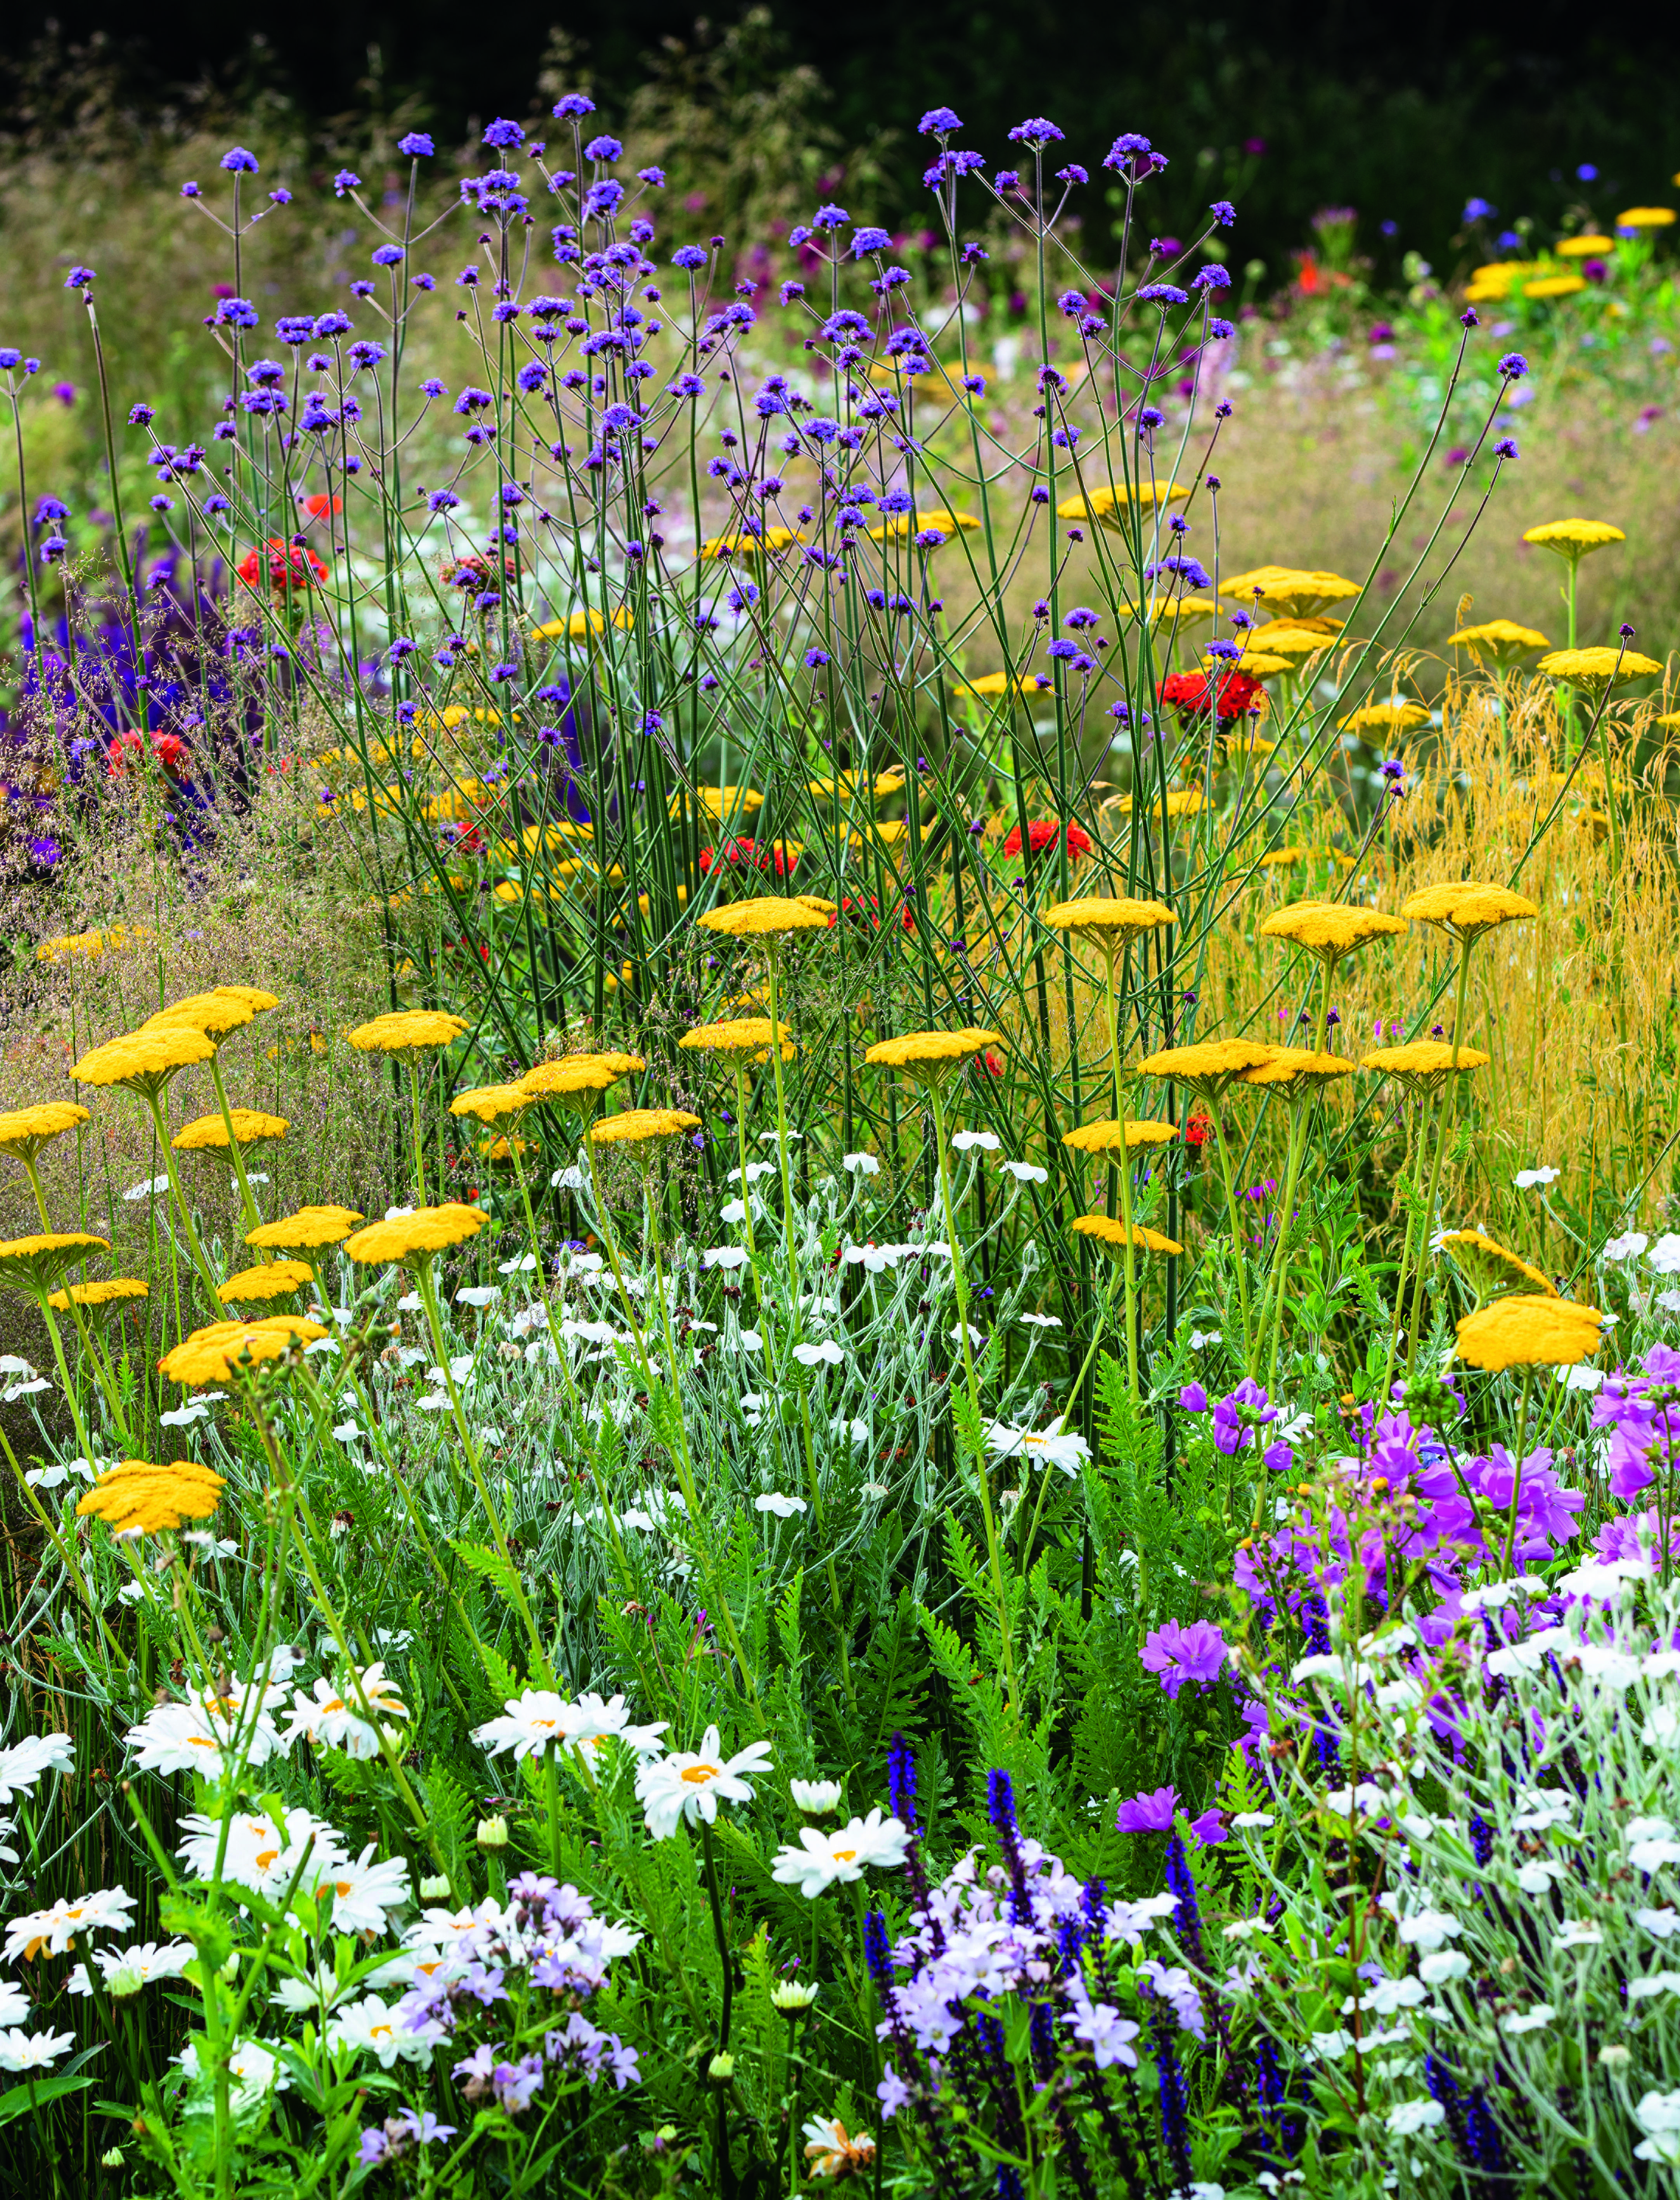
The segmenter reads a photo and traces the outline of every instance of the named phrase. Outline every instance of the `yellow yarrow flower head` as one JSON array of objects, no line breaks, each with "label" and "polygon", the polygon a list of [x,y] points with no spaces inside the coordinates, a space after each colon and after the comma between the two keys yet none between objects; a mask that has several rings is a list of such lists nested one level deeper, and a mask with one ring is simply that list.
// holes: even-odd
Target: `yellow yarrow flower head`
[{"label": "yellow yarrow flower head", "polygon": [[1544,676],[1578,685],[1607,684],[1619,680],[1660,676],[1663,668],[1658,662],[1638,652],[1602,646],[1592,646],[1552,652],[1540,660],[1537,670]]},{"label": "yellow yarrow flower head", "polygon": [[1053,927],[1104,944],[1123,945],[1127,940],[1176,922],[1175,913],[1160,901],[1121,897],[1106,898],[1092,896],[1056,903],[1047,910],[1045,921]]},{"label": "yellow yarrow flower head", "polygon": [[233,1305],[248,1302],[259,1302],[287,1296],[315,1281],[315,1271],[305,1261],[296,1260],[282,1260],[241,1271],[218,1286],[217,1296],[225,1304]]},{"label": "yellow yarrow flower head", "polygon": [[759,1065],[769,1060],[773,1041],[780,1044],[783,1062],[794,1060],[797,1050],[786,1024],[779,1021],[774,1029],[766,1015],[697,1026],[684,1034],[677,1043],[682,1050],[747,1057]]},{"label": "yellow yarrow flower head", "polygon": [[1221,592],[1229,599],[1245,605],[1257,599],[1272,611],[1300,616],[1320,614],[1330,604],[1359,596],[1359,584],[1336,574],[1320,570],[1296,569],[1273,565],[1258,567],[1223,584]]},{"label": "yellow yarrow flower head", "polygon": [[231,1032],[255,1021],[255,1012],[246,1001],[231,990],[225,993],[213,992],[188,996],[155,1013],[140,1027],[141,1032],[184,1026],[219,1042]]},{"label": "yellow yarrow flower head", "polygon": [[1457,1355],[1470,1366],[1492,1372],[1514,1367],[1575,1365],[1598,1349],[1602,1315],[1598,1310],[1571,1302],[1536,1294],[1508,1296],[1460,1319],[1456,1324]]},{"label": "yellow yarrow flower head", "polygon": [[1515,663],[1520,657],[1551,647],[1548,639],[1542,633],[1507,619],[1497,619],[1460,629],[1449,637],[1449,646],[1465,647],[1480,661],[1485,656],[1503,668]]},{"label": "yellow yarrow flower head", "polygon": [[160,1371],[167,1379],[190,1388],[228,1382],[239,1372],[281,1356],[329,1334],[323,1325],[302,1316],[286,1313],[245,1321],[228,1320],[209,1325],[193,1332],[158,1361]]},{"label": "yellow yarrow flower head", "polygon": [[1170,1122],[1148,1119],[1106,1119],[1080,1126],[1062,1134],[1062,1144],[1074,1150],[1093,1154],[1103,1154],[1163,1145],[1179,1138],[1179,1128]]},{"label": "yellow yarrow flower head", "polygon": [[[235,1108],[229,1110],[235,1138],[241,1146],[284,1139],[290,1127],[290,1119],[252,1109]],[[228,1126],[220,1114],[196,1118],[184,1126],[170,1143],[179,1151],[229,1150]]]},{"label": "yellow yarrow flower head", "polygon": [[255,1014],[261,1014],[278,1009],[281,1004],[278,998],[261,988],[237,984],[225,984],[212,989],[216,995],[233,997],[240,1000]]},{"label": "yellow yarrow flower head", "polygon": [[1469,881],[1425,888],[1409,897],[1399,913],[1407,919],[1437,924],[1462,945],[1507,922],[1531,920],[1540,914],[1537,905],[1512,890],[1490,884]]},{"label": "yellow yarrow flower head", "polygon": [[893,767],[879,770],[867,780],[852,771],[843,772],[832,778],[807,782],[807,792],[819,800],[861,799],[876,802],[902,792],[906,776],[902,768]]},{"label": "yellow yarrow flower head", "polygon": [[303,1208],[290,1215],[258,1226],[247,1233],[244,1242],[257,1249],[286,1250],[314,1249],[342,1242],[365,1218],[360,1212],[330,1204]]},{"label": "yellow yarrow flower head", "polygon": [[536,1103],[537,1096],[520,1084],[502,1084],[472,1089],[456,1095],[450,1103],[450,1114],[458,1116],[471,1115],[487,1125],[519,1114]]},{"label": "yellow yarrow flower head", "polygon": [[1236,1038],[1162,1050],[1143,1059],[1137,1068],[1140,1076],[1175,1081],[1185,1085],[1211,1111],[1231,1085],[1241,1075],[1270,1060],[1279,1049],[1265,1043]]},{"label": "yellow yarrow flower head", "polygon": [[1303,949],[1332,968],[1340,960],[1384,937],[1403,935],[1407,928],[1404,919],[1379,911],[1346,904],[1307,902],[1287,905],[1266,919],[1259,927],[1261,936],[1284,939]]},{"label": "yellow yarrow flower head", "polygon": [[866,1050],[865,1062],[871,1065],[897,1069],[925,1087],[939,1084],[986,1048],[1007,1044],[1003,1034],[990,1029],[964,1026],[953,1030],[916,1032],[874,1044]]},{"label": "yellow yarrow flower head", "polygon": [[1095,1239],[1112,1252],[1123,1252],[1129,1243],[1134,1249],[1174,1256],[1182,1253],[1182,1244],[1137,1222],[1128,1230],[1123,1220],[1104,1215],[1086,1215],[1076,1218],[1071,1226],[1074,1233]]},{"label": "yellow yarrow flower head", "polygon": [[563,1057],[538,1063],[518,1082],[534,1099],[583,1116],[592,1113],[600,1096],[623,1075],[646,1068],[643,1058],[638,1056],[589,1054]]},{"label": "yellow yarrow flower head", "polygon": [[729,533],[702,541],[697,554],[698,559],[709,562],[722,562],[779,553],[800,539],[793,530],[783,526],[773,526],[755,533]]},{"label": "yellow yarrow flower head", "polygon": [[1015,676],[1000,670],[975,676],[957,684],[964,691],[982,699],[1000,698],[1007,695],[1023,696],[1049,688],[1053,684],[1041,675]]},{"label": "yellow yarrow flower head", "polygon": [[68,1269],[84,1263],[92,1253],[110,1251],[108,1240],[84,1232],[38,1233],[0,1243],[0,1284],[38,1296],[59,1286]]},{"label": "yellow yarrow flower head", "polygon": [[434,1253],[475,1236],[483,1226],[484,1215],[476,1207],[449,1202],[369,1225],[344,1241],[344,1251],[358,1262],[380,1264],[424,1261]]},{"label": "yellow yarrow flower head", "polygon": [[1523,294],[1525,298],[1537,301],[1575,295],[1583,291],[1587,287],[1583,278],[1571,272],[1541,277],[1523,284]]},{"label": "yellow yarrow flower head", "polygon": [[184,1520],[206,1518],[214,1512],[225,1485],[224,1478],[200,1461],[183,1460],[164,1465],[129,1458],[106,1470],[77,1503],[77,1516],[103,1518],[117,1535],[155,1534],[179,1529]]},{"label": "yellow yarrow flower head", "polygon": [[1353,1074],[1355,1065],[1346,1057],[1302,1049],[1279,1048],[1267,1062],[1243,1073],[1241,1082],[1249,1086],[1268,1090],[1282,1090],[1292,1097],[1317,1087],[1325,1086]]},{"label": "yellow yarrow flower head", "polygon": [[191,1027],[182,1024],[157,1027],[114,1039],[90,1051],[71,1068],[73,1079],[101,1087],[126,1089],[154,1102],[181,1068],[213,1060],[216,1050],[214,1041]]},{"label": "yellow yarrow flower head", "polygon": [[1342,731],[1401,734],[1430,723],[1431,714],[1426,706],[1410,699],[1395,699],[1385,703],[1367,705],[1338,722]]},{"label": "yellow yarrow flower head", "polygon": [[91,1120],[90,1111],[78,1103],[56,1101],[0,1115],[0,1151],[32,1165],[46,1143]]},{"label": "yellow yarrow flower head", "polygon": [[360,1050],[393,1053],[448,1047],[467,1029],[466,1020],[447,1012],[413,1010],[389,1012],[351,1030],[347,1035],[349,1043]]},{"label": "yellow yarrow flower head", "polygon": [[1568,237],[1559,242],[1554,249],[1559,257],[1566,259],[1602,255],[1614,249],[1615,239],[1601,234],[1589,233]]},{"label": "yellow yarrow flower head", "polygon": [[1622,211],[1616,218],[1616,226],[1622,230],[1658,229],[1672,225],[1676,219],[1675,209],[1667,207],[1640,206]]},{"label": "yellow yarrow flower head", "polygon": [[1555,1299],[1558,1295],[1550,1279],[1542,1273],[1479,1230],[1471,1228],[1443,1232],[1440,1245],[1466,1278],[1479,1301],[1489,1301],[1513,1293],[1535,1294]]},{"label": "yellow yarrow flower head", "polygon": [[1058,517],[1068,520],[1087,519],[1116,532],[1123,527],[1126,513],[1133,504],[1147,509],[1187,499],[1191,489],[1174,481],[1164,484],[1139,482],[1128,485],[1096,487],[1086,495],[1078,495],[1060,503],[1057,508]]},{"label": "yellow yarrow flower head", "polygon": [[735,938],[766,938],[788,935],[799,931],[828,928],[827,916],[809,907],[803,899],[763,896],[720,905],[704,913],[696,920],[703,928]]},{"label": "yellow yarrow flower head", "polygon": [[1574,565],[1583,557],[1625,540],[1624,531],[1609,524],[1573,517],[1554,522],[1541,524],[1526,530],[1521,540],[1532,546],[1545,548]]},{"label": "yellow yarrow flower head", "polygon": [[150,1286],[143,1279],[120,1278],[71,1285],[49,1295],[48,1303],[57,1312],[68,1312],[73,1304],[85,1310],[96,1310],[147,1298]]},{"label": "yellow yarrow flower head", "polygon": [[700,1127],[700,1118],[685,1111],[668,1109],[639,1109],[627,1110],[595,1123],[590,1132],[590,1143],[596,1146],[651,1143],[685,1135]]},{"label": "yellow yarrow flower head", "polygon": [[1440,1090],[1449,1074],[1470,1071],[1486,1066],[1491,1058],[1486,1052],[1469,1046],[1455,1047],[1450,1042],[1425,1039],[1375,1050],[1363,1057],[1360,1066],[1395,1080],[1415,1097],[1423,1097]]}]

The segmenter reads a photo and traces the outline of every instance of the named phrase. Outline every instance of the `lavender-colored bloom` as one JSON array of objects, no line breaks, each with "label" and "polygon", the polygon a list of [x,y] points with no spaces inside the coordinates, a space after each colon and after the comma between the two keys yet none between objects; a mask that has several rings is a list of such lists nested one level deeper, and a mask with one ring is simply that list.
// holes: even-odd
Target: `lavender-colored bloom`
[{"label": "lavender-colored bloom", "polygon": [[453,492],[447,489],[440,489],[431,493],[428,500],[429,509],[435,513],[445,512],[458,507],[460,502],[460,497]]},{"label": "lavender-colored bloom", "polygon": [[1209,209],[1220,226],[1228,227],[1234,225],[1236,216],[1235,209],[1232,202],[1223,199],[1211,202]]},{"label": "lavender-colored bloom", "polygon": [[1164,308],[1168,306],[1187,304],[1188,294],[1175,285],[1166,284],[1153,284],[1140,287],[1135,295],[1140,301],[1161,304]]},{"label": "lavender-colored bloom", "polygon": [[481,142],[498,149],[520,146],[524,142],[524,135],[522,126],[506,118],[493,120],[484,132]]},{"label": "lavender-colored bloom", "polygon": [[917,126],[919,134],[930,135],[948,135],[963,127],[960,119],[950,107],[937,107],[924,113]]},{"label": "lavender-colored bloom", "polygon": [[696,271],[705,267],[708,261],[708,255],[703,248],[693,245],[681,247],[672,256],[671,265],[680,269]]},{"label": "lavender-colored bloom", "polygon": [[278,187],[269,192],[268,196],[271,203],[278,206],[285,206],[291,203],[293,196],[290,190],[284,187]]},{"label": "lavender-colored bloom", "polygon": [[233,173],[258,173],[259,162],[253,154],[243,147],[235,146],[221,155],[219,165],[222,170]]},{"label": "lavender-colored bloom", "polygon": [[318,339],[325,339],[352,332],[353,324],[342,311],[334,310],[319,316],[315,321],[313,333]]},{"label": "lavender-colored bloom", "polygon": [[361,2165],[368,2167],[377,2166],[383,2161],[389,2150],[389,2143],[383,2131],[376,2127],[371,2127],[362,2131],[356,2159]]},{"label": "lavender-colored bloom", "polygon": [[552,110],[554,120],[577,120],[595,111],[595,103],[589,97],[580,93],[565,95]]},{"label": "lavender-colored bloom", "polygon": [[404,248],[393,243],[378,247],[371,255],[373,265],[383,266],[390,266],[401,262],[405,256]]},{"label": "lavender-colored bloom", "polygon": [[621,141],[609,135],[604,134],[588,142],[582,148],[583,157],[593,161],[612,163],[622,156],[623,148]]},{"label": "lavender-colored bloom", "polygon": [[1195,1621],[1187,1628],[1169,1620],[1147,1635],[1139,1654],[1144,1667],[1159,1676],[1162,1689],[1174,1700],[1186,1682],[1206,1687],[1216,1682],[1231,1652],[1219,1629],[1204,1621]]},{"label": "lavender-colored bloom", "polygon": [[1020,181],[1019,172],[999,169],[993,178],[993,187],[1000,195],[1018,187]]},{"label": "lavender-colored bloom", "polygon": [[1266,1392],[1250,1378],[1246,1378],[1231,1393],[1219,1401],[1214,1408],[1214,1429],[1216,1448],[1229,1456],[1255,1442],[1255,1431],[1279,1418],[1279,1409],[1270,1404]]},{"label": "lavender-colored bloom", "polygon": [[1200,1846],[1214,1846],[1224,1843],[1231,1837],[1223,1811],[1211,1808],[1190,1822],[1190,1830]]},{"label": "lavender-colored bloom", "polygon": [[1531,370],[1526,358],[1519,354],[1513,353],[1502,356],[1498,363],[1497,371],[1501,377],[1510,381],[1519,380],[1528,375]]},{"label": "lavender-colored bloom", "polygon": [[190,179],[182,185],[179,196],[184,199],[196,199],[202,197],[202,188],[198,182]]},{"label": "lavender-colored bloom", "polygon": [[336,173],[333,180],[335,194],[341,198],[351,190],[360,187],[361,180],[359,176],[346,168]]},{"label": "lavender-colored bloom", "polygon": [[889,231],[878,226],[866,225],[858,228],[854,234],[852,243],[853,256],[860,259],[867,255],[881,252],[890,249],[892,239]]},{"label": "lavender-colored bloom", "polygon": [[1170,1785],[1127,1799],[1120,1805],[1115,1819],[1116,1830],[1126,1833],[1164,1832],[1171,1829],[1179,1803],[1176,1790]]},{"label": "lavender-colored bloom", "polygon": [[1027,119],[1010,129],[1007,134],[1010,142],[1022,143],[1036,150],[1051,143],[1063,141],[1064,133],[1056,126],[1043,116]]},{"label": "lavender-colored bloom", "polygon": [[413,132],[407,134],[398,141],[396,149],[402,155],[412,158],[430,157],[435,154],[434,142],[430,135],[421,132]]},{"label": "lavender-colored bloom", "polygon": [[1229,272],[1223,266],[1216,262],[1209,262],[1203,266],[1192,279],[1191,288],[1197,290],[1210,291],[1230,288],[1231,279]]},{"label": "lavender-colored bloom", "polygon": [[[1209,322],[1208,330],[1209,340],[1227,340],[1235,335],[1234,325],[1227,320],[1219,318],[1214,318]],[[1216,407],[1216,417],[1226,417],[1228,413],[1229,407]]]},{"label": "lavender-colored bloom", "polygon": [[1517,459],[1519,456],[1519,447],[1514,438],[1508,436],[1499,438],[1494,445],[1494,456],[1502,459]]},{"label": "lavender-colored bloom", "polygon": [[1168,163],[1167,156],[1154,151],[1148,138],[1134,133],[1123,133],[1115,141],[1104,160],[1103,167],[1120,171],[1129,169],[1134,179],[1140,182],[1164,169]]},{"label": "lavender-colored bloom", "polygon": [[1472,196],[1466,204],[1460,219],[1466,224],[1496,216],[1498,210],[1493,204],[1478,196]]},{"label": "lavender-colored bloom", "polygon": [[67,290],[86,290],[97,278],[97,271],[79,264],[73,265],[66,278],[63,287]]}]

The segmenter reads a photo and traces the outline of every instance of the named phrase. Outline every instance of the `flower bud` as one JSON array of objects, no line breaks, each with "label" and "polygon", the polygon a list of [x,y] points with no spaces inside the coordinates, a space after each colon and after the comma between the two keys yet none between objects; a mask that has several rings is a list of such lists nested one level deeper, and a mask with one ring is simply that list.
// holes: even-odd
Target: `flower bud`
[{"label": "flower bud", "polygon": [[508,1828],[505,1816],[496,1814],[479,1821],[477,1828],[477,1842],[481,1850],[488,1852],[500,1852],[508,1846]]},{"label": "flower bud", "polygon": [[719,2086],[728,2085],[733,2080],[736,2059],[732,2053],[725,2051],[714,2055],[710,2061],[707,2072],[708,2081]]},{"label": "flower bud", "polygon": [[1627,2068],[1631,2059],[1631,2051],[1624,2045],[1607,2043],[1599,2051],[1597,2060],[1601,2068],[1613,2071],[1622,2071]]},{"label": "flower bud", "polygon": [[799,1982],[787,1980],[776,1986],[770,1993],[772,2005],[792,2022],[797,2022],[811,2008],[817,1997],[819,1987],[817,1982]]},{"label": "flower bud", "polygon": [[422,1877],[419,1883],[419,1895],[422,1901],[435,1902],[446,1899],[450,1893],[450,1882],[446,1876],[440,1875],[428,1875]]}]

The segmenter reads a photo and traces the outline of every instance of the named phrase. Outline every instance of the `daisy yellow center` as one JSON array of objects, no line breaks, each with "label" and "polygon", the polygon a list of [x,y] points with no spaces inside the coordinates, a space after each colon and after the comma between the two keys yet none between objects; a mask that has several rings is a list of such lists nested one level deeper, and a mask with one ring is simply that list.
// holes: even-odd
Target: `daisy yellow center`
[{"label": "daisy yellow center", "polygon": [[334,1697],[325,1701],[320,1707],[323,1712],[342,1711],[344,1708],[342,1700]]},{"label": "daisy yellow center", "polygon": [[346,1880],[341,1880],[334,1882],[337,1894],[342,1898],[348,1898],[353,1891],[354,1882]]},{"label": "daisy yellow center", "polygon": [[534,1718],[531,1723],[535,1726],[552,1730],[559,1723],[556,1718],[538,1717]]},{"label": "daisy yellow center", "polygon": [[394,2037],[394,2027],[389,2024],[376,2024],[370,2028],[370,2038],[374,2039]]},{"label": "daisy yellow center", "polygon": [[187,1738],[189,1746],[213,1751],[220,1746],[211,1738],[193,1735]]},{"label": "daisy yellow center", "polygon": [[721,1776],[721,1768],[705,1763],[698,1763],[682,1770],[678,1777],[685,1783],[703,1786],[714,1779]]},{"label": "daisy yellow center", "polygon": [[837,1861],[851,1861],[854,1859],[858,1852],[855,1849],[842,1849],[835,1848],[830,1852]]},{"label": "daisy yellow center", "polygon": [[278,1848],[271,1847],[257,1852],[255,1861],[260,1869],[266,1871],[273,1864],[279,1852]]}]

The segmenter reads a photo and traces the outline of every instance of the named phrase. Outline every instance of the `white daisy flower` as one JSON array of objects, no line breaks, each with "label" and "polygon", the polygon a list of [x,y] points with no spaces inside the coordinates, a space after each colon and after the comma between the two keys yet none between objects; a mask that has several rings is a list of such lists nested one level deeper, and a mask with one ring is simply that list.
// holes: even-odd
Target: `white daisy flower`
[{"label": "white daisy flower", "polygon": [[678,1752],[642,1766],[637,1776],[635,1795],[643,1806],[647,1829],[656,1840],[671,1837],[680,1822],[714,1823],[718,1802],[751,1801],[755,1791],[746,1776],[760,1774],[769,1768],[771,1752],[768,1742],[756,1742],[729,1758],[723,1757],[719,1729],[714,1725],[705,1730],[698,1753]]}]

